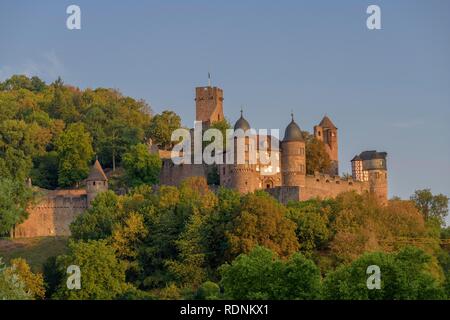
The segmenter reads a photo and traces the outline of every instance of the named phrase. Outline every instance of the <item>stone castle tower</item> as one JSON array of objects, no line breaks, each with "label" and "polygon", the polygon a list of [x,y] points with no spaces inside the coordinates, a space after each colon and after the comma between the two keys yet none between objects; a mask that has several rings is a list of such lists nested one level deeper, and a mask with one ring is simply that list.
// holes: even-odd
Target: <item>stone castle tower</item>
[{"label": "stone castle tower", "polygon": [[[252,192],[259,188],[259,184],[256,169],[256,164],[250,164],[250,152],[251,148],[250,143],[252,138],[246,135],[240,136],[238,135],[234,137],[234,164],[231,165],[230,172],[231,182],[230,186],[240,192],[245,193]],[[240,130],[244,133],[251,128],[249,122],[243,117],[242,110],[241,112],[241,116],[234,125],[234,130]],[[243,157],[244,163],[238,163],[238,153],[239,145],[244,145],[244,153]]]},{"label": "stone castle tower", "polygon": [[387,152],[378,152],[374,150],[371,151],[365,151],[353,158],[351,162],[352,164],[352,173],[353,179],[360,181],[365,181],[369,183],[369,192],[373,193],[381,202],[387,202],[388,187],[387,160],[386,162]]},{"label": "stone castle tower", "polygon": [[205,86],[207,87],[197,87],[196,90],[196,121],[201,121],[207,126],[215,122],[224,120],[223,107],[223,90],[217,87]]},{"label": "stone castle tower", "polygon": [[99,193],[108,190],[108,180],[100,164],[97,160],[91,168],[88,178],[85,180],[86,184],[86,188],[78,189],[68,189],[52,190],[38,189],[42,194],[39,203],[34,204],[27,209],[29,216],[24,222],[16,226],[12,231],[13,238],[21,238],[49,236],[70,236],[70,224],[87,209],[90,207],[93,200]]},{"label": "stone castle tower", "polygon": [[332,162],[332,166],[329,174],[335,176],[339,176],[339,170],[338,147],[338,139],[337,128],[329,118],[328,116],[324,116],[322,120],[319,125],[314,126],[314,135],[316,138],[324,143],[326,150]]},{"label": "stone castle tower", "polygon": [[108,180],[98,160],[96,160],[94,164],[91,168],[88,178],[86,180],[86,188],[87,202],[89,208],[93,200],[97,195],[97,194],[108,190]]},{"label": "stone castle tower", "polygon": [[306,179],[306,169],[305,146],[305,142],[300,128],[294,120],[293,115],[292,116],[292,120],[285,130],[285,134],[282,142],[281,143],[281,163],[282,185],[290,187],[293,186],[305,187]]},{"label": "stone castle tower", "polygon": [[[241,115],[234,125],[235,134],[234,139],[234,155],[229,154],[227,149],[222,152],[225,162],[216,166],[204,164],[173,165],[170,158],[165,159],[160,178],[161,184],[178,185],[186,178],[194,176],[201,176],[208,180],[211,172],[218,175],[219,185],[225,187],[234,189],[241,193],[253,192],[257,190],[264,189],[282,203],[286,203],[291,200],[302,201],[317,197],[322,198],[333,198],[344,192],[354,191],[360,194],[367,192],[374,194],[381,202],[386,203],[388,195],[388,184],[385,152],[365,151],[352,160],[353,177],[339,177],[338,129],[328,116],[324,116],[318,125],[314,126],[314,137],[324,143],[325,149],[332,162],[332,167],[329,172],[316,172],[312,174],[306,174],[306,141],[300,128],[293,118],[286,128],[282,142],[278,141],[278,137],[265,134],[257,134],[256,131],[241,135],[235,131],[248,131],[251,127],[249,122],[244,117],[241,110]],[[223,92],[221,88],[208,86],[196,88],[196,120],[201,121],[205,129],[213,123],[224,119],[223,108]],[[269,141],[275,141],[274,145],[267,149]],[[265,163],[268,155],[271,163]],[[252,158],[256,153],[256,161]]]}]

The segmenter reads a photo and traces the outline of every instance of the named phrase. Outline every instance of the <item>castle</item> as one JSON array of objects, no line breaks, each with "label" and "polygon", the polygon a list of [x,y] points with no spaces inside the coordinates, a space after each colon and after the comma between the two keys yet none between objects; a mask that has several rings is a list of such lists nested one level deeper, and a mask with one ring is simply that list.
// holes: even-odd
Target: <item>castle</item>
[{"label": "castle", "polygon": [[[317,197],[322,198],[332,198],[343,192],[354,190],[359,193],[368,192],[372,193],[383,203],[387,201],[387,195],[388,185],[386,160],[387,152],[365,151],[351,159],[352,177],[344,178],[339,177],[338,142],[338,130],[329,117],[325,116],[319,124],[314,127],[314,137],[323,143],[332,163],[330,171],[323,173],[316,172],[312,175],[306,174],[306,161],[305,140],[301,130],[293,116],[285,130],[282,142],[273,144],[280,147],[271,148],[271,140],[276,137],[259,135],[255,136],[256,144],[256,163],[249,163],[251,138],[247,136],[233,139],[244,139],[244,156],[245,162],[241,164],[235,161],[231,164],[219,164],[215,167],[218,172],[220,186],[231,188],[243,193],[264,189],[271,194],[281,202],[286,203],[290,200],[305,200]],[[206,128],[213,124],[224,119],[223,108],[223,90],[217,87],[196,87],[196,121],[201,121]],[[211,165],[201,164],[183,164],[175,165],[172,159],[165,153],[160,152],[160,156],[164,159],[160,179],[160,184],[171,185],[178,185],[186,178],[196,176],[208,178],[213,169]],[[245,119],[241,110],[241,116],[234,125],[235,132],[239,130],[246,131],[251,129],[250,123]],[[266,165],[259,161],[262,152],[280,161]],[[267,144],[263,150],[260,147],[263,140]]]},{"label": "castle", "polygon": [[[319,124],[314,127],[314,137],[323,142],[332,163],[330,171],[326,173],[315,173],[309,176],[306,171],[306,148],[303,133],[293,117],[286,128],[281,142],[273,136],[256,135],[256,163],[249,161],[250,157],[252,136],[234,137],[244,145],[243,163],[236,161],[214,165],[200,164],[185,164],[175,165],[171,157],[171,151],[157,149],[155,145],[150,147],[150,152],[158,152],[163,161],[160,177],[160,185],[179,185],[185,178],[197,176],[207,178],[212,173],[218,175],[219,185],[237,190],[242,193],[246,193],[261,189],[265,190],[283,203],[293,200],[305,200],[317,197],[322,198],[332,198],[343,192],[354,190],[359,193],[369,192],[373,194],[383,203],[387,201],[387,169],[385,152],[365,151],[351,159],[352,177],[344,178],[339,177],[338,146],[338,129],[326,115]],[[85,181],[85,188],[68,190],[41,190],[42,200],[28,209],[29,218],[11,231],[11,237],[66,236],[70,235],[70,223],[88,208],[98,193],[108,190],[108,179],[97,159]],[[196,120],[201,122],[207,128],[217,122],[224,120],[223,105],[223,90],[216,87],[196,87]],[[252,128],[241,112],[241,116],[234,125],[234,132],[248,130]],[[277,161],[267,164],[260,160],[263,156],[263,152]],[[222,157],[226,157],[225,150]],[[266,144],[261,148],[263,141]],[[237,152],[233,153],[237,158]]]},{"label": "castle", "polygon": [[66,236],[70,235],[69,225],[76,217],[84,212],[90,205],[98,193],[108,190],[108,180],[98,160],[96,160],[90,171],[88,178],[85,181],[86,187],[82,189],[60,190],[50,190],[40,189],[41,199],[38,204],[28,208],[29,218],[21,224],[16,226],[11,232],[11,236],[15,238],[23,238],[45,236]]}]

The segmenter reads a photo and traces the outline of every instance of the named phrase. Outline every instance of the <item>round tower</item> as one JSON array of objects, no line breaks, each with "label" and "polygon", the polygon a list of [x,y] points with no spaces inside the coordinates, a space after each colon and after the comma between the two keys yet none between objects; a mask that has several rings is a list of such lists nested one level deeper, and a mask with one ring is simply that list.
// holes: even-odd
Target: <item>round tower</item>
[{"label": "round tower", "polygon": [[369,188],[369,192],[375,195],[377,199],[379,199],[381,203],[386,203],[388,199],[388,183],[387,166],[386,161],[387,153],[383,152],[372,152],[367,160],[364,160],[363,163],[364,170],[367,170],[368,174]]},{"label": "round tower", "polygon": [[244,117],[241,110],[241,117],[236,121],[234,128],[235,133],[234,142],[234,159],[233,163],[230,167],[231,187],[240,192],[241,193],[245,193],[252,192],[259,188],[259,186],[256,169],[256,165],[255,161],[251,161],[252,157],[251,153],[256,151],[254,148],[256,144],[256,138],[251,134],[244,134],[251,129],[250,125]]},{"label": "round tower", "polygon": [[88,178],[87,177],[86,182],[87,202],[89,208],[92,202],[97,195],[97,194],[108,190],[108,180],[98,160],[96,160],[94,164],[91,168]]},{"label": "round tower", "polygon": [[284,138],[281,144],[281,162],[282,184],[284,186],[294,186],[305,187],[306,179],[306,167],[305,146],[305,142],[300,128],[294,120],[293,114],[292,116],[292,120],[285,130]]}]

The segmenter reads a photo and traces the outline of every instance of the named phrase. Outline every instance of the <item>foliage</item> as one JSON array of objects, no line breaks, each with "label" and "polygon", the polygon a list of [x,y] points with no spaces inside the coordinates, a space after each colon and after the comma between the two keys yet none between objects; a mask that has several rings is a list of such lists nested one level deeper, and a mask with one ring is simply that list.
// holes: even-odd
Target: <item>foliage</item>
[{"label": "foliage", "polygon": [[33,198],[33,191],[22,182],[15,181],[7,178],[0,178],[0,235],[7,235],[15,225],[24,221],[28,216],[27,207]]},{"label": "foliage", "polygon": [[215,283],[210,281],[206,281],[199,287],[196,294],[196,298],[200,300],[217,300],[219,299],[221,295],[220,293],[220,289],[219,285]]},{"label": "foliage", "polygon": [[272,299],[283,300],[306,299],[316,299],[320,297],[321,283],[320,271],[314,263],[298,253],[293,254],[289,260],[285,261],[278,259],[272,251],[262,247],[255,247],[248,255],[244,254],[240,255],[233,261],[231,265],[226,264],[221,267],[222,278],[221,283],[224,289],[224,293],[227,298],[238,299]]},{"label": "foliage", "polygon": [[77,240],[94,240],[105,239],[112,235],[114,227],[123,217],[123,212],[121,208],[120,198],[113,191],[108,191],[98,194],[92,203],[92,207],[87,210],[84,214],[80,215],[71,223],[70,228],[72,237]]},{"label": "foliage", "polygon": [[56,149],[59,156],[58,184],[62,186],[71,186],[75,183],[80,181],[86,178],[89,172],[89,163],[93,156],[92,141],[89,133],[85,131],[84,124],[79,123],[69,125],[69,126],[65,132],[60,135],[56,143]]},{"label": "foliage", "polygon": [[298,241],[300,245],[300,251],[308,257],[312,255],[315,250],[324,249],[328,244],[331,237],[330,220],[333,209],[334,201],[321,201],[316,199],[300,202],[292,202],[288,204],[288,212],[287,217],[297,225],[296,232]]},{"label": "foliage", "polygon": [[[379,252],[367,253],[356,260],[349,265],[342,265],[335,271],[327,275],[324,281],[324,285],[323,294],[325,299],[380,300],[440,299],[445,298],[445,294],[441,284],[429,271],[429,265],[431,261],[431,257],[421,250],[413,247],[408,247],[395,254],[391,254]],[[367,268],[372,265],[376,265],[380,268],[381,276],[381,289],[375,289],[371,290],[367,288]]]},{"label": "foliage", "polygon": [[430,189],[426,189],[422,190],[416,190],[413,196],[411,196],[411,199],[415,204],[417,208],[423,215],[426,220],[431,219],[437,219],[441,224],[445,224],[445,218],[448,214],[448,208],[449,198],[442,194],[433,195]]},{"label": "foliage", "polygon": [[18,273],[14,267],[7,267],[2,261],[0,256],[0,300],[28,300],[32,299],[33,294],[29,291],[28,291],[24,282],[20,277]]},{"label": "foliage", "polygon": [[273,198],[264,192],[256,192],[243,196],[240,208],[240,213],[236,215],[231,223],[231,227],[226,233],[229,244],[229,252],[230,256],[237,256],[242,253],[248,253],[257,245],[266,247],[283,257],[287,257],[300,248],[295,233],[295,224],[286,217],[286,208]]},{"label": "foliage", "polygon": [[42,155],[45,153],[45,146],[50,142],[51,136],[50,130],[41,127],[35,123],[28,124],[22,120],[10,120],[0,121],[0,172],[1,176],[24,181],[28,175],[32,165],[32,157]]},{"label": "foliage", "polygon": [[58,153],[55,151],[51,151],[46,154],[42,156],[36,157],[32,160],[34,164],[30,174],[32,180],[32,184],[42,188],[49,189],[54,189],[58,187],[58,170],[59,164]]},{"label": "foliage", "polygon": [[90,240],[86,242],[81,241],[69,243],[69,252],[67,255],[59,256],[57,260],[58,269],[60,273],[66,275],[67,266],[76,265],[80,267],[81,275],[81,289],[75,290],[69,290],[66,285],[67,276],[63,276],[57,291],[52,298],[71,300],[84,300],[88,299],[101,300],[108,300],[115,299],[126,291],[129,286],[125,281],[125,265],[118,260],[115,254],[115,250],[103,240]]},{"label": "foliage", "polygon": [[[433,248],[433,238],[429,237],[427,227],[422,217],[413,204],[407,201],[391,200],[387,206],[383,206],[373,197],[369,194],[359,195],[353,192],[340,194],[336,199],[339,209],[332,227],[334,230],[334,237],[330,245],[333,255],[340,261],[348,262],[355,259],[365,252],[382,251],[394,251],[411,242],[416,245],[425,248]],[[429,242],[424,243],[419,240],[424,238],[430,238]],[[418,238],[418,241],[410,240]],[[439,240],[435,238],[434,241]]]},{"label": "foliage", "polygon": [[173,142],[171,140],[171,136],[174,130],[181,128],[181,118],[175,113],[171,111],[166,110],[161,113],[154,116],[151,120],[148,132],[149,137],[153,140],[153,142],[159,146],[164,149],[169,149],[173,146]]},{"label": "foliage", "polygon": [[[51,189],[73,185],[86,175],[86,165],[95,152],[104,166],[114,167],[121,162],[123,154],[136,144],[145,142],[151,118],[151,108],[143,101],[137,101],[129,97],[124,96],[116,90],[103,88],[82,90],[65,84],[60,78],[48,85],[37,77],[30,78],[23,75],[16,75],[0,83],[0,176],[23,180],[31,176],[36,185]],[[59,181],[56,177],[55,167],[59,167]],[[72,132],[66,133],[73,126]]]},{"label": "foliage", "polygon": [[302,132],[305,140],[306,170],[307,174],[314,174],[315,172],[326,173],[331,169],[332,163],[328,153],[327,152],[324,143],[312,135],[307,132]]},{"label": "foliage", "polygon": [[126,177],[127,183],[131,188],[142,184],[157,184],[159,181],[159,176],[162,164],[162,162],[158,154],[150,154],[146,145],[142,144],[138,144],[135,146],[131,147],[130,151],[123,156],[123,165],[126,172]]},{"label": "foliage", "polygon": [[35,274],[31,271],[30,267],[25,260],[21,258],[11,260],[11,265],[15,270],[20,279],[24,284],[25,287],[31,294],[35,299],[44,299],[45,295],[45,291],[43,275],[39,273]]}]

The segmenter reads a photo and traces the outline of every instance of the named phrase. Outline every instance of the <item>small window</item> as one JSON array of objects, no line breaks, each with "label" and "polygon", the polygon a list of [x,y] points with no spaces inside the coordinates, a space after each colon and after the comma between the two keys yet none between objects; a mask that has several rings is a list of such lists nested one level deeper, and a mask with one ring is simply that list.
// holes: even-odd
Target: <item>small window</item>
[{"label": "small window", "polygon": [[93,183],[94,187],[96,184],[96,182],[94,180]]}]

